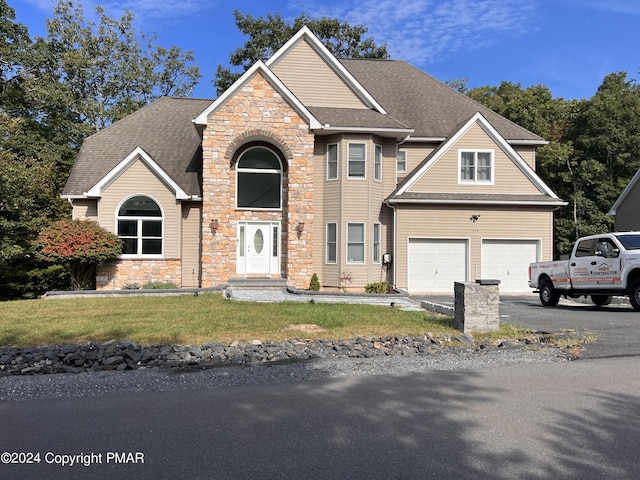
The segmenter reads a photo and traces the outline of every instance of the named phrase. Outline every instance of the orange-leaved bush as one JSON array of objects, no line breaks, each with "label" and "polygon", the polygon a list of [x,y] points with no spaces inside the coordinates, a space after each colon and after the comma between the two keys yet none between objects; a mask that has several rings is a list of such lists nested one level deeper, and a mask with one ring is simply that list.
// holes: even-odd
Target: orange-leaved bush
[{"label": "orange-leaved bush", "polygon": [[102,262],[116,258],[121,252],[122,244],[118,236],[106,230],[92,220],[66,220],[58,220],[41,231],[36,242],[40,258],[50,262],[65,265],[69,270],[75,289],[86,289],[92,287],[95,277],[95,266]]}]

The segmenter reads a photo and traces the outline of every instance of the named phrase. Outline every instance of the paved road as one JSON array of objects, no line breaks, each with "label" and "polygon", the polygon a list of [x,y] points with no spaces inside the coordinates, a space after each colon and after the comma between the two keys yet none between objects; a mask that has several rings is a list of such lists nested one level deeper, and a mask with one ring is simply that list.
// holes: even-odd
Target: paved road
[{"label": "paved road", "polygon": [[[640,312],[634,311],[628,302],[619,303],[599,308],[590,303],[562,299],[557,307],[542,307],[536,294],[525,294],[521,295],[501,295],[499,310],[501,322],[510,323],[539,331],[552,332],[565,330],[578,331],[592,336],[596,341],[587,345],[582,355],[583,358],[619,357],[640,355]],[[415,300],[427,300],[445,305],[453,306],[454,299],[453,295],[431,295],[411,297]]]},{"label": "paved road", "polygon": [[[432,370],[416,373],[359,376],[285,383],[224,387],[207,385],[174,392],[118,393],[96,397],[50,398],[0,403],[0,451],[39,453],[41,463],[28,465],[0,464],[0,479],[176,479],[287,479],[404,479],[421,478],[471,480],[542,479],[586,480],[636,479],[640,468],[640,358],[618,358],[446,371]],[[60,463],[78,454],[85,465],[64,466]],[[114,464],[117,458],[139,463]]]}]

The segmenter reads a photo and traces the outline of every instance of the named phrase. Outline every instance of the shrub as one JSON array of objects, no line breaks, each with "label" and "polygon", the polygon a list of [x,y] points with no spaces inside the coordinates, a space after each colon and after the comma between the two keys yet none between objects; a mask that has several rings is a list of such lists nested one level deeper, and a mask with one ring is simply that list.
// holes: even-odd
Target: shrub
[{"label": "shrub", "polygon": [[95,281],[95,268],[99,263],[117,258],[121,251],[121,241],[118,236],[106,230],[92,220],[70,220],[66,219],[57,221],[41,231],[35,243],[39,258],[45,261],[65,266],[69,271],[74,289],[78,290],[92,288]]},{"label": "shrub", "polygon": [[127,283],[122,286],[122,289],[125,290],[137,290],[141,288],[139,284],[135,282],[131,282],[133,283]]},{"label": "shrub", "polygon": [[142,289],[150,289],[154,290],[161,289],[179,289],[180,287],[174,283],[170,282],[165,282],[153,281],[147,283],[142,286]]},{"label": "shrub", "polygon": [[365,286],[365,293],[386,294],[388,291],[388,286],[386,281],[382,281],[384,282],[378,282],[370,283]]},{"label": "shrub", "polygon": [[321,287],[318,277],[316,273],[314,273],[311,278],[309,286],[309,290],[314,291],[319,291]]}]

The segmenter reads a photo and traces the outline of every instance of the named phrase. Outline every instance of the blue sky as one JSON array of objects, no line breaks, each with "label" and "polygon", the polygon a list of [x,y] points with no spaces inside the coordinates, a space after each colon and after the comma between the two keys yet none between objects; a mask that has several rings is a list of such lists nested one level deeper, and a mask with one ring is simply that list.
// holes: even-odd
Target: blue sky
[{"label": "blue sky", "polygon": [[[467,78],[469,87],[489,85],[496,86],[502,81],[518,82],[524,87],[540,84],[548,86],[555,97],[582,99],[592,97],[606,74],[625,70],[631,79],[637,79],[640,66],[640,3],[636,0],[413,0],[409,2],[394,0],[327,0],[320,2],[305,0],[172,0],[84,0],[83,4],[87,18],[97,4],[102,5],[111,17],[119,18],[125,8],[134,13],[138,30],[157,34],[159,44],[166,47],[176,45],[185,50],[192,50],[203,77],[194,93],[194,97],[213,98],[216,94],[210,82],[218,64],[228,65],[229,53],[246,42],[234,24],[233,9],[255,16],[264,16],[268,13],[280,13],[283,18],[291,20],[303,13],[313,17],[328,16],[367,27],[377,44],[386,43],[392,58],[406,60],[440,80]],[[28,27],[32,37],[45,35],[45,19],[52,16],[54,0],[7,0],[16,11],[17,20]]]}]

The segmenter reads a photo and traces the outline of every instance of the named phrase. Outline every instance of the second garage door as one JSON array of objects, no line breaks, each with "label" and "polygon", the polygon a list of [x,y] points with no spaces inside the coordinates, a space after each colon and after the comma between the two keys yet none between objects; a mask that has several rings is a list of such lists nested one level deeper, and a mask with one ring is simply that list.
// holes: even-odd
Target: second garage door
[{"label": "second garage door", "polygon": [[530,263],[538,261],[538,241],[534,240],[482,240],[482,259],[481,270],[483,279],[497,279],[501,281],[499,288],[501,292],[522,292],[529,291],[528,282],[528,268]]},{"label": "second garage door", "polygon": [[468,247],[466,240],[449,239],[435,239],[413,238],[408,240],[408,289],[410,293],[425,292],[437,292],[441,291],[454,292],[454,282],[462,282],[466,281]]}]

